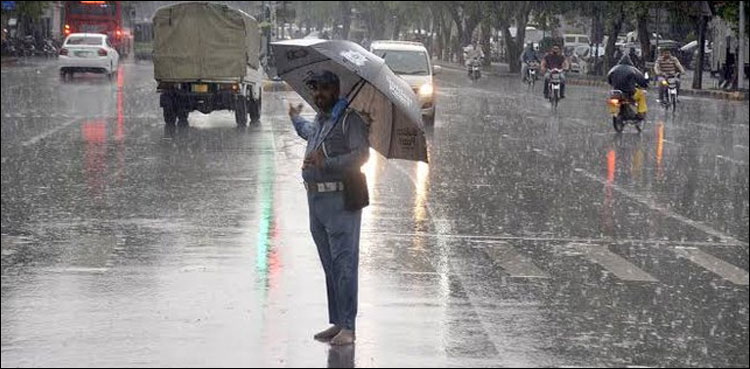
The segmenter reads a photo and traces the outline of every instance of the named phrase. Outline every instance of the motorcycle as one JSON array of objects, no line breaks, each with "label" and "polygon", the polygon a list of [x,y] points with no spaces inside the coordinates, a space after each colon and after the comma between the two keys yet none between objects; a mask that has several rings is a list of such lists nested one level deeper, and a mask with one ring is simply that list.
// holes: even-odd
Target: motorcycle
[{"label": "motorcycle", "polygon": [[5,56],[18,57],[19,55],[19,50],[17,46],[17,42],[15,39],[9,38],[2,42],[2,55]]},{"label": "motorcycle", "polygon": [[539,65],[537,62],[530,62],[532,63],[527,63],[527,71],[525,77],[525,82],[527,83],[530,90],[533,90],[535,82],[538,77],[537,78],[537,73]]},{"label": "motorcycle", "polygon": [[661,80],[660,91],[660,100],[663,107],[668,110],[671,106],[673,113],[676,109],[678,99],[678,95],[679,75],[669,75]]},{"label": "motorcycle", "polygon": [[551,69],[549,78],[548,87],[548,97],[551,104],[554,109],[556,109],[560,99],[561,93],[562,75],[561,77],[562,69]]},{"label": "motorcycle", "polygon": [[38,52],[34,40],[33,36],[27,35],[21,40],[20,47],[20,55],[26,57],[38,55]]},{"label": "motorcycle", "polygon": [[612,116],[612,121],[615,131],[619,133],[623,131],[625,126],[628,124],[634,125],[639,133],[643,130],[643,119],[637,113],[637,107],[635,101],[620,90],[611,90],[608,99],[610,116]]},{"label": "motorcycle", "polygon": [[50,58],[59,56],[58,55],[58,50],[53,40],[49,39],[42,40],[42,44],[40,48],[43,52],[44,56]]},{"label": "motorcycle", "polygon": [[479,58],[475,58],[469,62],[468,69],[469,78],[473,81],[476,81],[481,78],[481,59]]}]

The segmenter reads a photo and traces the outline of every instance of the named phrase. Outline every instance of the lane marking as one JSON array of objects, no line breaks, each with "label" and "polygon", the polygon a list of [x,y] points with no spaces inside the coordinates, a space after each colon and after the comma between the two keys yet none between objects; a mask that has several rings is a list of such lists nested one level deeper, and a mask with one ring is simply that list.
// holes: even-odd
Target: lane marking
[{"label": "lane marking", "polygon": [[740,243],[726,243],[699,241],[641,240],[643,239],[622,239],[588,238],[553,237],[533,236],[505,236],[483,235],[447,234],[441,234],[424,232],[406,233],[373,231],[363,230],[362,234],[368,234],[372,233],[385,236],[396,237],[441,237],[457,239],[465,239],[477,243],[484,243],[493,244],[505,241],[511,241],[515,240],[522,241],[572,242],[580,243],[587,244],[585,243],[628,244],[644,244],[659,246],[701,246],[705,247],[716,246],[724,247],[729,246],[743,246],[746,244]]},{"label": "lane marking", "polygon": [[529,260],[523,256],[512,246],[504,242],[493,244],[492,247],[481,248],[492,260],[495,264],[499,266],[512,277],[533,278],[550,278],[549,275],[538,268]]},{"label": "lane marking", "polygon": [[646,272],[642,270],[622,257],[610,251],[606,245],[590,246],[592,245],[583,245],[575,243],[568,244],[593,262],[601,266],[605,269],[611,272],[621,280],[648,282],[658,282],[658,280]]},{"label": "lane marking", "polygon": [[578,172],[590,179],[607,186],[611,186],[612,189],[629,198],[644,205],[652,210],[659,212],[668,217],[676,220],[712,236],[720,238],[723,243],[733,243],[747,246],[748,242],[742,242],[729,235],[723,233],[707,225],[674,212],[665,207],[658,204],[653,200],[631,192],[613,183],[607,183],[607,181],[581,168],[574,168],[574,171]]},{"label": "lane marking", "polygon": [[748,165],[748,163],[728,157],[720,155],[716,155],[716,158],[732,163],[737,165],[746,166]]},{"label": "lane marking", "polygon": [[749,283],[749,276],[748,272],[736,266],[707,253],[697,248],[689,248],[681,247],[674,250],[677,255],[685,258],[711,272],[735,284],[747,286]]},{"label": "lane marking", "polygon": [[40,141],[49,136],[65,128],[70,125],[79,121],[79,118],[73,118],[51,129],[33,137],[30,139],[21,143],[21,146],[25,146],[24,147],[35,144]]}]

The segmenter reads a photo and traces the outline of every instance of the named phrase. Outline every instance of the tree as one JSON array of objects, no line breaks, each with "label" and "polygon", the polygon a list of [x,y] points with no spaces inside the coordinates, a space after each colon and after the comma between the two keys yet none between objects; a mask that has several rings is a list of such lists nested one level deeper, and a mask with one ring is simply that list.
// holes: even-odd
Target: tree
[{"label": "tree", "polygon": [[30,34],[32,24],[36,23],[40,18],[45,9],[49,6],[50,1],[24,1],[20,2],[16,2],[17,9],[21,23],[24,27],[23,32],[26,34]]},{"label": "tree", "polygon": [[345,40],[349,39],[349,35],[351,24],[351,19],[352,7],[350,1],[339,1],[339,11],[337,23],[342,25],[341,35],[341,39]]},{"label": "tree", "polygon": [[449,52],[452,29],[451,24],[451,19],[448,13],[446,2],[438,1],[433,1],[429,3],[429,8],[433,18],[433,22],[435,25],[435,31],[436,44],[435,51],[438,57],[442,60],[449,60]]},{"label": "tree", "polygon": [[641,49],[641,58],[644,62],[653,60],[651,53],[650,34],[648,30],[649,15],[650,6],[648,1],[637,1],[635,2],[628,2],[628,7],[632,9],[632,13],[635,14],[635,18],[637,25],[637,34]]},{"label": "tree", "polygon": [[623,25],[625,21],[625,7],[623,2],[612,2],[608,1],[604,10],[606,27],[608,30],[608,38],[605,50],[605,60],[606,62],[604,70],[608,70],[618,62],[614,59],[615,45],[618,37],[622,30]]},{"label": "tree", "polygon": [[453,49],[457,54],[459,63],[463,65],[463,53],[460,51],[462,47],[471,43],[471,38],[473,33],[481,19],[481,6],[482,2],[470,1],[457,1],[453,2],[447,2],[447,9],[457,30],[457,37],[454,42]]},{"label": "tree", "polygon": [[[713,1],[714,8],[717,15],[727,22],[734,31],[737,32],[739,27],[739,1]],[[744,1],[744,11],[746,15],[750,12],[750,1]],[[750,22],[745,22],[745,35],[750,35]]]}]

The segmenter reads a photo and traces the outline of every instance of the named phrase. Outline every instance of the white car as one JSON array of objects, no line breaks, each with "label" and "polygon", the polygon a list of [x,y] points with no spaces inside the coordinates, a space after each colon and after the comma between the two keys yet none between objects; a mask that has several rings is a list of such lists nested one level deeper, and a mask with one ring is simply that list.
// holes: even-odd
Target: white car
[{"label": "white car", "polygon": [[420,104],[422,115],[427,125],[433,125],[435,116],[435,97],[433,81],[433,74],[440,72],[440,66],[433,66],[428,52],[422,43],[405,41],[373,41],[370,46],[370,52],[384,59],[387,66],[397,75],[406,81],[417,96]]},{"label": "white car", "polygon": [[591,42],[588,35],[582,34],[564,34],[564,47],[572,47],[574,48],[580,46],[589,46]]},{"label": "white car", "polygon": [[76,72],[85,72],[102,73],[107,74],[111,78],[117,71],[119,59],[119,54],[112,46],[109,41],[107,35],[92,33],[74,33],[67,36],[60,50],[59,55],[60,75],[63,79],[68,75],[72,76]]}]

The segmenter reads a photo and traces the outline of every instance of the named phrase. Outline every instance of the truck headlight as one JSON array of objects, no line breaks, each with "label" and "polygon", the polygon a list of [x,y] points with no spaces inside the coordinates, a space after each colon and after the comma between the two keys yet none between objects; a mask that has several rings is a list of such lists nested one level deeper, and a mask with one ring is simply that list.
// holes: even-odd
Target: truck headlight
[{"label": "truck headlight", "polygon": [[433,87],[431,83],[424,83],[419,89],[419,95],[422,96],[431,96],[433,93]]}]

